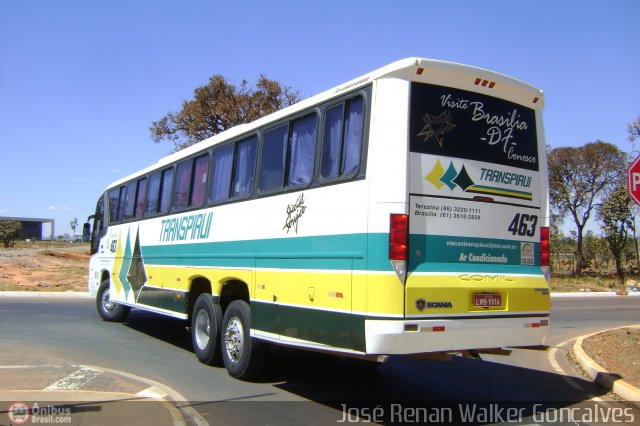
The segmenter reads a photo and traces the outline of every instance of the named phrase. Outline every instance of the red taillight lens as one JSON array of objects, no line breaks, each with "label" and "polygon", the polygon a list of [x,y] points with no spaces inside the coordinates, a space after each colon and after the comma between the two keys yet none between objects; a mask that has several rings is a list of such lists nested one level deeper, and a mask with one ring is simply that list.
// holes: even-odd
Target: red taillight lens
[{"label": "red taillight lens", "polygon": [[408,215],[404,214],[391,214],[390,219],[389,242],[389,260],[407,260],[408,246]]},{"label": "red taillight lens", "polygon": [[550,231],[549,227],[540,227],[540,252],[541,266],[550,266]]}]

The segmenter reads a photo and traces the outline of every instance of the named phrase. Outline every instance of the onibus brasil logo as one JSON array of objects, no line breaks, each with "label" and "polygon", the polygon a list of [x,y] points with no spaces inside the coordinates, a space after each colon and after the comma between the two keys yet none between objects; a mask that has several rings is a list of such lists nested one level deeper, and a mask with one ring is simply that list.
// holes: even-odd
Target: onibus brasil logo
[{"label": "onibus brasil logo", "polygon": [[[432,184],[439,190],[446,186],[452,191],[458,186],[463,192],[512,198],[531,201],[534,198],[531,192],[524,191],[494,186],[476,184],[469,175],[464,165],[458,171],[451,160],[446,171],[439,158],[430,173],[425,176],[425,179]],[[481,168],[480,181],[495,182],[526,188],[530,187],[532,177],[524,175],[485,168]]]}]

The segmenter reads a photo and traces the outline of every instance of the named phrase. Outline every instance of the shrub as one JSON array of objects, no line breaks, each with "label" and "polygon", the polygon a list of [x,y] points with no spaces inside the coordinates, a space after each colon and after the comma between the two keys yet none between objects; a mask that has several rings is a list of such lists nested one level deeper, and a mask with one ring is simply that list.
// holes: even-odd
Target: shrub
[{"label": "shrub", "polygon": [[0,221],[0,240],[4,245],[4,247],[12,247],[16,239],[20,238],[20,234],[22,225],[19,221],[11,220],[4,221]]}]

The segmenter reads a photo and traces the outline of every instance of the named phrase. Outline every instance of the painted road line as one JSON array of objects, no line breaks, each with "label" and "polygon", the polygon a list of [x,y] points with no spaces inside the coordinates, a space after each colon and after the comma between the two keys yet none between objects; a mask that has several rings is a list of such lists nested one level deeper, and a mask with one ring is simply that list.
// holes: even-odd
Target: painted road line
[{"label": "painted road line", "polygon": [[567,374],[562,368],[556,360],[556,356],[559,349],[563,349],[567,345],[574,339],[568,339],[561,343],[550,348],[548,354],[548,360],[553,369],[559,374],[560,374],[564,381],[568,384],[573,388],[577,390],[584,390],[579,384],[574,377]]},{"label": "painted road line", "polygon": [[78,390],[85,386],[102,373],[102,372],[92,368],[83,367],[68,376],[61,379],[45,388],[44,391],[71,390]]},{"label": "painted road line", "polygon": [[163,399],[167,397],[168,396],[166,392],[164,392],[160,389],[154,386],[151,386],[135,394],[136,396],[144,398]]}]

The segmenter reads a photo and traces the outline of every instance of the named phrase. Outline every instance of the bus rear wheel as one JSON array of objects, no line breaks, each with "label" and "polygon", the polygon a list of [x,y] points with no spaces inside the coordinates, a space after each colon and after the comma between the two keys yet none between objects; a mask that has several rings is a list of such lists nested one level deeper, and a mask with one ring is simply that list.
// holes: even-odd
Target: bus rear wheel
[{"label": "bus rear wheel", "polygon": [[127,318],[130,311],[129,307],[119,304],[111,299],[110,294],[110,280],[106,279],[101,284],[97,292],[96,301],[97,309],[99,314],[104,321],[113,322],[120,322]]},{"label": "bus rear wheel", "polygon": [[250,308],[247,302],[240,300],[236,300],[229,304],[224,315],[222,331],[222,356],[224,364],[230,376],[239,379],[248,379],[255,376],[259,371],[263,365],[265,354],[264,344],[256,339],[253,339],[250,334]]},{"label": "bus rear wheel", "polygon": [[222,311],[219,304],[214,303],[210,294],[206,293],[199,295],[194,305],[192,316],[191,332],[194,351],[201,362],[208,365],[220,365],[222,360],[220,349],[220,329],[222,321]]}]

